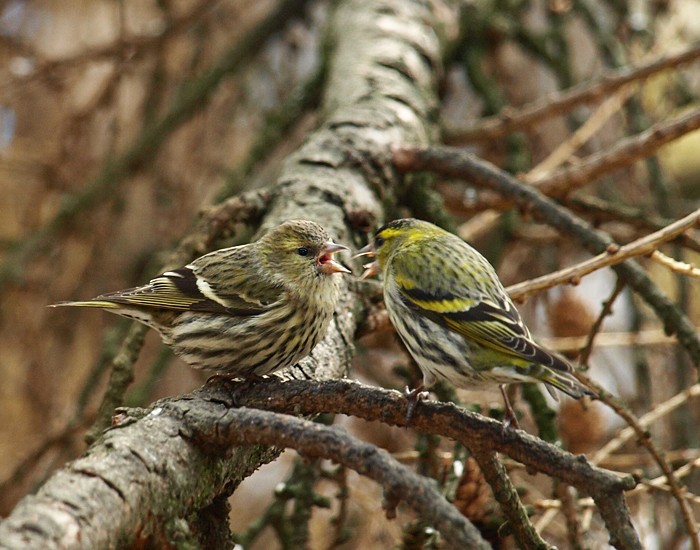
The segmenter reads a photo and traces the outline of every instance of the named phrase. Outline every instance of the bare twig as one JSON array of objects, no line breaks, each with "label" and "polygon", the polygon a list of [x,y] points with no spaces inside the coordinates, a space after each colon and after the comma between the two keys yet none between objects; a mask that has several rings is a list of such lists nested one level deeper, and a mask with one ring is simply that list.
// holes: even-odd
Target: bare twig
[{"label": "bare twig", "polygon": [[[640,480],[640,484],[632,491],[628,493],[630,496],[654,490],[672,493],[672,487],[665,483],[667,479],[665,475],[650,480],[644,479]],[[700,467],[700,457],[696,457],[695,459],[685,464],[674,471],[675,478],[680,479],[689,475]],[[700,496],[691,493],[686,491],[683,496],[690,502],[694,504],[700,504]]]},{"label": "bare twig", "polygon": [[[659,492],[668,494],[673,496],[673,489],[667,484],[656,481],[660,479],[666,480],[666,476],[662,476],[651,481],[643,479],[640,480],[637,488],[629,493],[627,494],[631,497],[652,492]],[[691,493],[687,491],[683,491],[683,496],[685,500],[694,505],[700,505],[700,496]]]},{"label": "bare twig", "polygon": [[460,143],[492,140],[531,125],[539,121],[568,111],[581,103],[596,101],[629,83],[642,80],[658,72],[690,62],[700,57],[700,46],[696,46],[678,54],[657,60],[635,68],[626,68],[610,72],[591,82],[587,82],[555,95],[549,95],[516,110],[512,107],[505,108],[495,116],[483,119],[473,128],[448,131],[447,139],[453,143]]},{"label": "bare twig", "polygon": [[[659,419],[675,410],[692,399],[700,396],[700,383],[697,383],[656,406],[650,411],[639,418],[637,422],[640,428],[645,430]],[[598,464],[606,460],[610,455],[630,441],[635,435],[635,430],[630,426],[619,431],[618,435],[596,452],[591,459],[593,463]]]},{"label": "bare twig", "polygon": [[589,117],[587,121],[553,151],[540,163],[527,172],[523,179],[529,182],[544,178],[556,168],[564,164],[573,157],[576,151],[590,139],[614,114],[619,113],[621,107],[633,92],[633,86],[629,85],[622,88],[601,104],[595,112]]},{"label": "bare twig", "polygon": [[[546,510],[553,509],[557,510],[561,509],[562,505],[561,500],[557,499],[542,499],[535,502],[534,505],[536,508]],[[584,498],[577,499],[576,506],[579,508],[588,508],[596,506],[593,499],[589,497]]]},{"label": "bare twig", "polygon": [[662,450],[658,448],[642,424],[620,400],[608,394],[598,385],[580,372],[576,372],[575,376],[585,384],[597,391],[601,401],[610,407],[620,416],[624,419],[637,438],[639,444],[645,447],[665,476],[670,488],[670,492],[679,505],[683,521],[690,538],[693,550],[700,550],[700,540],[699,536],[700,530],[694,516],[693,511],[684,495],[685,489],[677,479],[671,466],[665,457]]},{"label": "bare twig", "polygon": [[623,246],[611,246],[604,252],[594,257],[573,266],[510,286],[506,289],[513,300],[522,300],[532,295],[557,285],[564,284],[576,284],[584,276],[604,267],[615,265],[635,256],[640,256],[654,253],[661,244],[672,240],[689,229],[697,226],[700,219],[700,208],[681,219],[656,232]]},{"label": "bare twig", "polygon": [[144,325],[133,323],[118,353],[113,359],[109,382],[99,408],[94,422],[85,436],[85,441],[90,445],[110,425],[113,412],[116,407],[122,404],[125,393],[134,378],[133,366],[141,350],[148,327]]},{"label": "bare twig", "polygon": [[552,547],[543,540],[528,518],[527,512],[520,500],[517,490],[508,476],[504,466],[498,459],[498,455],[494,451],[474,450],[473,455],[484,477],[487,481],[504,514],[508,519],[509,525],[514,533],[521,547],[527,549],[548,549]]},{"label": "bare twig", "polygon": [[[642,346],[675,344],[676,340],[672,337],[666,335],[664,331],[660,329],[655,329],[636,332],[603,332],[599,334],[596,339],[596,347],[623,346]],[[562,352],[578,351],[586,344],[587,336],[558,337],[543,337],[537,338],[541,343],[549,348]]]},{"label": "bare twig", "polygon": [[616,300],[624,289],[626,285],[620,279],[616,279],[616,284],[609,298],[604,303],[598,316],[589,331],[586,344],[582,349],[580,354],[579,361],[581,365],[588,365],[588,360],[593,349],[594,342],[602,327],[605,318],[611,314],[613,305]]},{"label": "bare twig", "polygon": [[664,145],[700,127],[700,108],[696,108],[677,118],[655,124],[639,134],[621,140],[613,147],[589,156],[574,165],[563,168],[547,176],[530,182],[548,196],[556,196],[565,194],[593,182],[599,177],[614,170],[628,166],[639,160],[646,158],[654,154]]},{"label": "bare twig", "polygon": [[561,510],[564,516],[567,528],[570,547],[576,549],[585,548],[581,540],[581,536],[584,531],[578,517],[577,511],[578,509],[574,489],[566,484],[558,483],[556,486],[556,493],[560,495],[560,499],[562,504]]},{"label": "bare twig", "polygon": [[[575,211],[583,212],[597,223],[612,221],[617,223],[622,222],[632,227],[645,232],[650,231],[657,231],[674,222],[673,220],[662,217],[647,208],[639,208],[603,200],[591,195],[583,195],[579,193],[565,200],[564,204]],[[684,234],[675,239],[680,245],[700,253],[700,242],[695,235]]]},{"label": "bare twig", "polygon": [[650,256],[652,260],[666,267],[676,273],[696,278],[700,278],[700,268],[695,267],[694,265],[679,261],[666,255],[656,249]]},{"label": "bare twig", "polygon": [[[633,489],[627,493],[627,497],[630,498],[654,491],[659,491],[671,494],[671,487],[666,484],[666,476],[662,475],[653,479],[639,479],[639,484]],[[679,479],[691,474],[700,467],[700,457],[696,457],[694,460],[680,467],[674,471],[674,475]],[[557,499],[543,499],[532,503],[536,508],[546,510],[559,510],[562,506],[561,500]],[[595,503],[591,497],[579,498],[576,503],[577,508],[591,508],[595,507]],[[690,502],[694,504],[700,504],[700,496],[686,491],[683,496]],[[539,521],[536,528],[541,529]]]}]

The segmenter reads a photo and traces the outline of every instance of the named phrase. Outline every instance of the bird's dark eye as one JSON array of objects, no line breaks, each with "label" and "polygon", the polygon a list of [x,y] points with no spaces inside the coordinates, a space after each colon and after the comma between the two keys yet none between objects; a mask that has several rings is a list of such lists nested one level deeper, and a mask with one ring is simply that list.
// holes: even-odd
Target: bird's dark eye
[{"label": "bird's dark eye", "polygon": [[381,247],[384,243],[384,238],[380,237],[376,237],[378,238],[375,238],[374,244],[376,248]]},{"label": "bird's dark eye", "polygon": [[300,247],[297,249],[297,253],[301,256],[308,256],[309,252],[309,249],[305,247]]}]

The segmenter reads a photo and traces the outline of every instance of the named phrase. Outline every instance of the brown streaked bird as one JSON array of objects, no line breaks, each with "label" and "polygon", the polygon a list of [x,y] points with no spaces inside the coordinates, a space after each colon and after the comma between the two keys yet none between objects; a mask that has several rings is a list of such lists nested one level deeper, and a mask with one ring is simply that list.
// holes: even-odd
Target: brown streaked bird
[{"label": "brown streaked bird", "polygon": [[309,354],[325,334],[340,294],[339,273],[351,273],[348,269],[334,259],[334,254],[349,249],[343,245],[334,243],[325,229],[315,222],[304,220],[290,220],[269,231],[256,242],[214,251],[198,258],[181,268],[165,272],[143,286],[99,296],[91,300],[59,303],[54,305],[100,308],[141,322],[158,331],[164,343],[192,367],[227,376],[254,379],[294,364]]}]

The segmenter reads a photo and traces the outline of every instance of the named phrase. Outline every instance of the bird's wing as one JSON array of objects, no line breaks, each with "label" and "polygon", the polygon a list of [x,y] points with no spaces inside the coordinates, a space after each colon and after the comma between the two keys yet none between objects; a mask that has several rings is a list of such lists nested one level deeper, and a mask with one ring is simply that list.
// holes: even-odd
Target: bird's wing
[{"label": "bird's wing", "polygon": [[196,273],[196,266],[191,265],[186,267],[166,272],[150,281],[150,283],[144,286],[99,296],[94,301],[111,302],[142,307],[187,311],[197,311],[238,315],[256,315],[263,312],[270,303],[276,301],[276,295],[268,290],[264,296],[255,296],[256,285],[249,282],[247,278],[240,277],[240,291],[235,292],[235,285],[227,284],[224,293],[217,292],[216,286],[205,277]]},{"label": "bird's wing", "polygon": [[395,277],[398,292],[402,300],[409,308],[456,333],[483,346],[500,352],[515,358],[569,372],[571,368],[567,362],[543,349],[533,341],[517,310],[508,298],[499,300],[466,288],[435,288],[428,290],[419,287],[412,273],[411,266],[405,264],[401,266],[400,274]]}]

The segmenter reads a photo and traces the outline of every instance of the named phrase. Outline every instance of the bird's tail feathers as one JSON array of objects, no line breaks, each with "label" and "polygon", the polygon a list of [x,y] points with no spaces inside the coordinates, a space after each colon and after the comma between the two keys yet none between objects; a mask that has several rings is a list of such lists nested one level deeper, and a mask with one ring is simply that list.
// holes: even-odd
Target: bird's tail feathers
[{"label": "bird's tail feathers", "polygon": [[86,301],[66,301],[48,305],[48,307],[62,307],[66,306],[77,307],[87,307],[107,309],[118,309],[123,307],[123,304],[119,304],[114,302],[97,300],[88,300]]},{"label": "bird's tail feathers", "polygon": [[545,383],[547,389],[554,399],[558,400],[558,397],[554,391],[554,388],[563,392],[575,399],[579,399],[585,396],[595,397],[596,393],[592,390],[581,383],[571,374],[552,370],[540,379]]},{"label": "bird's tail feathers", "polygon": [[96,299],[94,300],[61,302],[47,306],[50,307],[65,307],[63,306],[98,308],[142,323],[156,330],[162,334],[163,332],[162,327],[155,321],[148,308],[140,308],[131,306],[128,304]]}]

